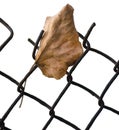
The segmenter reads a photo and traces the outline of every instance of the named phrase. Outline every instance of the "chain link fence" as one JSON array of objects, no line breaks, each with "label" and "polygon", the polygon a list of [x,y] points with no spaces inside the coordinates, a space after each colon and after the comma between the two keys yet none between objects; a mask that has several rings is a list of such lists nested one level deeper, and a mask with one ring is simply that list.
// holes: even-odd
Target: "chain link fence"
[{"label": "chain link fence", "polygon": [[[82,89],[92,96],[95,97],[99,106],[99,108],[93,116],[87,125],[85,129],[86,130],[92,129],[91,128],[96,120],[100,115],[103,110],[105,109],[112,112],[113,113],[119,115],[119,111],[114,108],[111,107],[106,105],[105,104],[104,98],[109,89],[119,74],[119,61],[115,61],[113,58],[106,54],[101,51],[91,47],[90,42],[89,44],[88,38],[92,30],[95,25],[95,23],[93,23],[84,37],[81,33],[77,32],[82,40],[82,46],[83,46],[85,50],[83,54],[82,55],[72,67],[68,70],[67,75],[67,82],[60,94],[59,94],[51,107],[48,103],[41,99],[25,91],[25,83],[26,81],[32,73],[36,70],[37,66],[36,64],[33,66],[20,82],[19,82],[8,74],[7,74],[1,70],[0,71],[0,75],[5,78],[6,78],[16,85],[19,94],[7,110],[0,119],[0,130],[9,130],[13,129],[11,128],[6,127],[5,122],[6,119],[9,115],[18,102],[20,100],[25,96],[29,97],[29,98],[34,100],[49,110],[49,113],[50,117],[47,121],[42,128],[42,130],[46,130],[50,125],[53,120],[54,119],[55,119],[60,122],[64,123],[64,124],[69,126],[76,130],[82,130],[82,128],[80,128],[80,123],[79,126],[76,125],[72,122],[59,115],[56,115],[55,110],[56,106],[58,105],[62,98],[68,90],[69,89],[71,85],[77,86],[80,89]],[[91,51],[100,55],[108,60],[114,65],[113,67],[114,75],[112,75],[112,77],[108,82],[104,89],[102,91],[100,95],[96,93],[96,92],[92,90],[80,83],[75,81],[74,80],[72,75],[74,71],[76,71],[77,66],[79,66],[83,59],[83,58],[87,56],[90,51],[91,53]],[[4,26],[10,31],[10,35],[9,36],[0,46],[0,51],[2,51],[12,38],[14,33],[13,32],[12,28],[2,19],[0,17],[0,23]],[[43,29],[37,39],[36,42],[35,42],[30,39],[28,39],[29,42],[33,44],[34,47],[32,55],[33,59],[35,58],[35,54],[37,50],[39,45],[38,45],[41,39],[44,32]]]}]

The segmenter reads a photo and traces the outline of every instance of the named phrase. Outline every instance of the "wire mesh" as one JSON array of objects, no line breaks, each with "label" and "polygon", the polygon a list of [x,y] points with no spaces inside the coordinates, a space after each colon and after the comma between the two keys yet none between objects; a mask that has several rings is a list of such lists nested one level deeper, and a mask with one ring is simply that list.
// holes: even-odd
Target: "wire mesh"
[{"label": "wire mesh", "polygon": [[[17,86],[17,90],[19,93],[19,94],[7,110],[3,115],[0,120],[0,130],[12,130],[5,126],[5,121],[6,119],[9,115],[20,99],[22,99],[23,96],[26,96],[34,100],[49,110],[49,113],[50,117],[44,125],[42,129],[42,130],[46,130],[50,125],[53,120],[54,119],[55,119],[71,127],[76,130],[81,130],[80,125],[78,126],[73,123],[69,120],[65,119],[65,118],[55,114],[55,109],[57,105],[58,105],[62,98],[68,90],[72,84],[73,85],[78,86],[79,89],[83,89],[84,90],[90,94],[90,96],[94,96],[97,100],[99,107],[99,108],[93,116],[87,125],[85,129],[86,130],[92,129],[91,128],[96,120],[100,115],[103,110],[105,109],[112,112],[113,113],[119,115],[119,111],[109,106],[105,105],[104,98],[109,89],[119,74],[119,61],[115,61],[113,58],[101,51],[91,47],[90,42],[89,44],[88,38],[91,32],[95,25],[95,23],[93,23],[84,37],[81,33],[77,32],[80,38],[83,40],[82,45],[83,46],[85,50],[81,57],[80,57],[67,73],[67,82],[65,86],[61,92],[57,97],[52,106],[43,100],[25,91],[24,85],[23,85],[32,73],[36,70],[37,66],[36,64],[32,66],[28,73],[24,76],[22,80],[19,82],[8,74],[0,70],[0,75],[9,80]],[[114,74],[105,87],[102,91],[100,95],[99,95],[94,91],[85,86],[80,83],[74,81],[72,75],[74,71],[76,71],[77,66],[78,66],[83,59],[83,58],[87,56],[87,54],[91,51],[100,55],[108,60],[113,64],[114,64],[114,68],[113,69],[115,73]],[[0,51],[2,51],[12,38],[14,33],[13,32],[12,28],[2,19],[0,17],[0,23],[1,23],[9,30],[10,34],[6,40],[0,46]],[[35,55],[37,50],[39,47],[40,40],[42,39],[42,34],[43,36],[44,31],[42,30],[39,35],[36,41],[37,42],[35,42],[30,39],[27,40],[34,46],[34,47],[32,55],[33,59],[35,59]]]}]

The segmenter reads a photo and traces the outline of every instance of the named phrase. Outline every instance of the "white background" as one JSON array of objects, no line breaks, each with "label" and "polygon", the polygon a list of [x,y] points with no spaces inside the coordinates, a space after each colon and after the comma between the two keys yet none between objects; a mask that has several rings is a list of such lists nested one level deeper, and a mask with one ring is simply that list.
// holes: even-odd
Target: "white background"
[{"label": "white background", "polygon": [[[15,78],[16,80],[21,81],[30,68],[33,63],[32,54],[33,47],[27,40],[29,37],[35,41],[37,37],[42,29],[45,21],[46,16],[50,16],[54,15],[61,10],[62,7],[68,3],[72,5],[74,9],[74,17],[76,29],[84,35],[92,23],[96,21],[96,26],[91,34],[89,39],[91,46],[100,50],[110,55],[117,61],[119,53],[118,50],[119,38],[118,40],[119,30],[119,7],[118,0],[98,0],[100,1],[92,0],[42,0],[44,1],[36,0],[18,0],[20,1],[12,0],[0,0],[0,17],[4,19],[14,30],[14,36],[12,40],[5,48],[0,54],[0,69]],[[93,97],[83,90],[79,88],[72,85],[66,93],[58,105],[55,110],[57,115],[59,115],[67,119],[75,124],[80,128],[84,130],[92,117],[98,109],[98,101]],[[110,79],[114,74],[113,69],[114,65],[110,62],[104,58],[94,53],[90,52],[84,59],[73,74],[74,80],[88,87],[100,95],[105,86]],[[31,99],[25,96],[22,108],[19,109],[20,101],[18,103],[5,121],[6,126],[14,130],[41,130],[46,122],[49,118],[49,112],[47,109]],[[66,84],[66,77],[64,77],[60,80],[50,79],[42,75],[41,71],[38,68],[30,77],[27,83],[26,91],[36,96],[45,101],[50,105],[52,105],[57,97],[60,93]],[[0,118],[3,115],[14,100],[18,95],[17,88],[14,84],[9,81],[1,76],[0,77]],[[91,128],[91,130],[119,130],[119,116],[107,110],[103,110],[103,111],[97,119]],[[119,78],[118,77],[107,93],[104,98],[105,104],[115,108],[115,109],[119,110],[118,95],[119,90],[118,88]],[[49,125],[48,130],[73,130],[72,128],[54,119],[50,126]],[[0,24],[0,42],[1,44],[9,34],[7,30]]]}]

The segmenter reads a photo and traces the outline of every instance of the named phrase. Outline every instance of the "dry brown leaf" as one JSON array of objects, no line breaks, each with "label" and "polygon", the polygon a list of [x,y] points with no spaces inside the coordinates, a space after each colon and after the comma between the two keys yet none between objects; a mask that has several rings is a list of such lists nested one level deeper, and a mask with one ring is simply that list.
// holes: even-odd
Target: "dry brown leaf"
[{"label": "dry brown leaf", "polygon": [[69,66],[73,65],[83,52],[83,50],[80,42],[79,41],[79,37],[78,35],[74,24],[73,13],[74,10],[71,5],[67,4],[59,13],[54,16],[50,17],[47,17],[45,22],[44,29],[44,33],[43,37],[40,42],[40,47],[36,55],[36,60],[39,67],[44,75],[48,77],[52,77],[58,79],[62,78],[66,73]]}]

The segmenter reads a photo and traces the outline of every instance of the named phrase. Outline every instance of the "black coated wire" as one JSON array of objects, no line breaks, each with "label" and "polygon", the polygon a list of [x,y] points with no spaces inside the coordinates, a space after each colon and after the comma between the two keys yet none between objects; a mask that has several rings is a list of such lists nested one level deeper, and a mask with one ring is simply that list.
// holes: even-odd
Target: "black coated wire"
[{"label": "black coated wire", "polygon": [[[119,111],[109,106],[105,105],[104,100],[103,98],[111,86],[118,76],[119,74],[119,61],[116,62],[113,58],[101,51],[91,47],[90,42],[89,44],[88,38],[91,32],[96,24],[94,22],[90,27],[85,36],[84,37],[81,33],[77,32],[79,36],[83,41],[83,43],[82,44],[85,49],[84,53],[82,55],[75,63],[67,73],[67,83],[63,89],[54,102],[52,106],[49,105],[49,104],[42,100],[37,97],[36,96],[26,92],[24,87],[23,86],[23,85],[25,82],[34,71],[36,70],[37,66],[36,64],[33,65],[29,71],[20,82],[19,82],[11,76],[0,70],[0,75],[7,79],[13,83],[17,86],[17,90],[19,94],[10,106],[3,115],[0,120],[0,130],[12,130],[5,126],[5,121],[6,119],[9,115],[18,102],[22,97],[22,96],[26,96],[35,101],[49,110],[49,115],[50,117],[44,125],[42,129],[42,130],[46,130],[50,125],[53,120],[54,119],[55,119],[71,127],[76,130],[80,130],[82,129],[78,127],[81,125],[77,126],[73,123],[66,119],[65,119],[59,115],[56,115],[55,112],[55,108],[61,100],[70,86],[73,85],[73,87],[76,86],[82,89],[95,98],[96,98],[99,106],[99,108],[96,112],[92,117],[89,122],[85,128],[85,130],[89,130],[91,128],[95,121],[100,115],[100,114],[103,110],[104,109],[108,110],[118,115],[119,115]],[[115,73],[109,81],[105,87],[100,95],[99,95],[92,90],[85,86],[73,80],[72,74],[83,59],[88,53],[90,51],[91,51],[98,54],[102,56],[114,64],[114,68],[113,69]],[[11,27],[2,19],[0,17],[0,22],[10,31],[10,35],[0,46],[0,51],[4,50],[3,49],[13,37],[13,31]],[[35,55],[38,48],[39,50],[39,43],[42,38],[44,31],[42,30],[39,35],[36,41],[37,42],[35,42],[29,38],[28,40],[34,47],[32,55],[33,59],[35,59]]]},{"label": "black coated wire", "polygon": [[5,42],[1,44],[0,47],[0,51],[2,51],[2,50],[8,43],[12,38],[14,34],[14,33],[11,27],[1,18],[0,19],[0,23],[1,23],[9,30],[10,34],[8,38],[4,41]]}]

